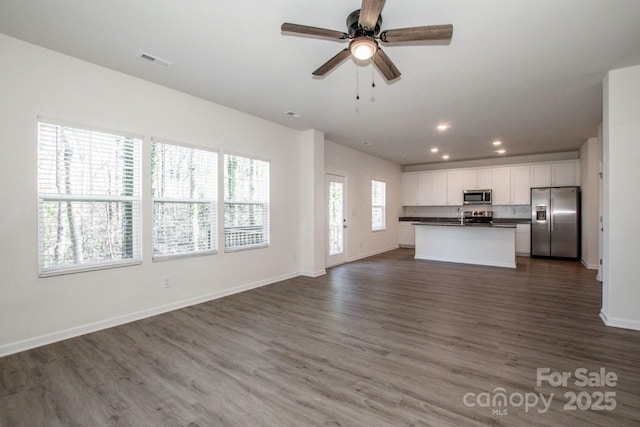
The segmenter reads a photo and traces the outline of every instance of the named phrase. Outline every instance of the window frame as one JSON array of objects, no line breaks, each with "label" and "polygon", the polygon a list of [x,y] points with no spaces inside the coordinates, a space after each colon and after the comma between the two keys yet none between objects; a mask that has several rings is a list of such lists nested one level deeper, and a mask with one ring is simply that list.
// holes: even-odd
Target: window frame
[{"label": "window frame", "polygon": [[[219,248],[219,240],[218,236],[219,230],[219,174],[220,152],[216,149],[189,144],[152,136],[150,147],[150,188],[151,210],[151,227],[152,231],[151,242],[151,250],[152,262],[161,262],[187,258],[214,255],[218,254]],[[153,162],[153,144],[155,143],[179,147],[194,150],[203,151],[215,154],[215,167],[214,198],[210,199],[196,199],[164,197],[154,197],[153,192],[154,187],[153,182],[154,177]],[[199,205],[209,204],[211,209],[212,216],[211,221],[211,230],[210,237],[212,241],[212,248],[205,250],[197,250],[179,253],[162,255],[155,255],[155,234],[153,230],[155,223],[154,207],[156,203],[177,203]]]},{"label": "window frame", "polygon": [[[223,240],[221,247],[225,253],[231,253],[257,249],[261,249],[268,248],[271,244],[271,174],[272,170],[271,166],[272,162],[270,159],[264,157],[225,150],[222,156],[222,174],[223,184],[221,190],[223,199],[221,204],[222,210],[222,228],[221,232]],[[233,156],[266,163],[268,168],[266,187],[267,198],[267,202],[257,202],[253,203],[249,202],[229,202],[226,197],[227,181],[227,171],[226,162],[227,156]],[[266,205],[266,220],[267,224],[262,227],[263,235],[267,236],[266,242],[257,244],[227,247],[227,228],[226,224],[227,218],[227,210],[226,208],[228,204],[241,204]]]},{"label": "window frame", "polygon": [[[371,232],[386,231],[386,182],[378,180],[372,179],[371,182]],[[374,193],[376,185],[382,184],[382,204],[376,204],[374,198]],[[381,209],[382,222],[381,226],[376,226],[373,221],[374,215],[374,210]]]},{"label": "window frame", "polygon": [[[36,143],[37,147],[36,164],[36,175],[37,183],[36,187],[37,221],[37,249],[38,277],[41,278],[138,265],[142,264],[143,256],[142,231],[142,173],[142,148],[144,136],[129,132],[116,130],[41,116],[37,116],[36,125]],[[42,153],[41,138],[41,125],[75,129],[79,131],[93,133],[100,133],[133,140],[134,148],[132,157],[133,191],[134,195],[130,196],[73,194],[61,194],[42,192],[39,183],[43,176],[41,172]],[[43,216],[43,206],[45,202],[124,203],[131,202],[132,215],[131,234],[132,258],[125,259],[62,265],[50,267],[45,267],[44,263],[45,231],[45,222]]]}]

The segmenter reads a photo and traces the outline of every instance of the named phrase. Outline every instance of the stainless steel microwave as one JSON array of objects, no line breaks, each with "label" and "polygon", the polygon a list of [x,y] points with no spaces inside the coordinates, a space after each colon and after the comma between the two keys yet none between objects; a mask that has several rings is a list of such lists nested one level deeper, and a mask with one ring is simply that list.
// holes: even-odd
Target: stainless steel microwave
[{"label": "stainless steel microwave", "polygon": [[488,189],[489,190],[464,190],[463,195],[463,201],[464,205],[481,205],[492,204],[492,190]]}]

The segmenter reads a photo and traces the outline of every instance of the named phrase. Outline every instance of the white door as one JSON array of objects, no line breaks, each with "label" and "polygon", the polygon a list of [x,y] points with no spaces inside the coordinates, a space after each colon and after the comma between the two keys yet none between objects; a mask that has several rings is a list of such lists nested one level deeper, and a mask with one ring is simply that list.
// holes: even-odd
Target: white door
[{"label": "white door", "polygon": [[327,203],[327,222],[326,267],[338,265],[346,262],[345,245],[345,231],[346,227],[345,208],[345,177],[334,175],[326,175]]}]

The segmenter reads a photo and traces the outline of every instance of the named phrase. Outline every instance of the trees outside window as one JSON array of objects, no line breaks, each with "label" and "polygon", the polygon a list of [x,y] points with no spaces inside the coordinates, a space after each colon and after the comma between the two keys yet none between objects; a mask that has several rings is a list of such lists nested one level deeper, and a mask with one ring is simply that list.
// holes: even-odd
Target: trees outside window
[{"label": "trees outside window", "polygon": [[217,250],[217,174],[218,157],[216,152],[159,141],[154,139],[152,143],[151,168],[152,174],[153,228],[153,258],[157,259],[181,256],[212,254]]},{"label": "trees outside window", "polygon": [[371,198],[372,202],[372,231],[377,231],[384,230],[386,227],[385,211],[386,207],[386,184],[380,181],[372,180],[372,194]]},{"label": "trees outside window", "polygon": [[141,262],[140,237],[140,139],[122,134],[80,128],[50,121],[41,120],[38,125],[38,197],[39,219],[39,266],[41,276]]},{"label": "trees outside window", "polygon": [[270,162],[236,155],[224,154],[224,216],[225,238],[225,250],[229,251],[267,246],[270,240],[269,231],[269,172]]}]

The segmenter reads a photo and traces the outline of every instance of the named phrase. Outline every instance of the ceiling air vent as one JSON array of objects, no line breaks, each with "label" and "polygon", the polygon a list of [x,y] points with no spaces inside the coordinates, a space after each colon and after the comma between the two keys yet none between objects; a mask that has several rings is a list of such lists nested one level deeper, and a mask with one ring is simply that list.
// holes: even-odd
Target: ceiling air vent
[{"label": "ceiling air vent", "polygon": [[141,59],[161,66],[166,68],[172,65],[172,63],[168,61],[145,52],[138,52],[137,57]]}]

